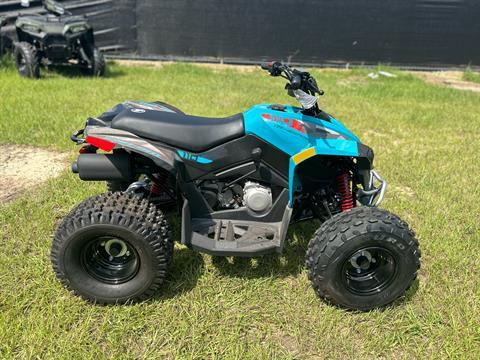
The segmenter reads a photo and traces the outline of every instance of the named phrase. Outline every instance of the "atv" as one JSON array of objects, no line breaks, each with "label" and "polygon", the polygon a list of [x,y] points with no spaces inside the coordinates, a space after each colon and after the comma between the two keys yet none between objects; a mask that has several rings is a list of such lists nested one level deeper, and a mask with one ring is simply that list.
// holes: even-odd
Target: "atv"
[{"label": "atv", "polygon": [[43,0],[43,4],[48,13],[44,15],[27,15],[19,16],[15,24],[18,40],[14,47],[14,59],[19,74],[24,77],[40,78],[40,65],[51,66],[77,66],[83,74],[93,76],[103,76],[105,72],[105,60],[101,52],[95,47],[93,31],[91,27],[84,16],[74,16],[66,10],[62,4],[52,0]]},{"label": "atv", "polygon": [[225,118],[200,117],[186,114],[175,107],[162,102],[126,101],[97,117],[88,119],[85,127],[72,135],[70,139],[81,145],[80,154],[71,168],[84,181],[106,181],[110,191],[87,199],[75,207],[62,221],[55,233],[51,255],[54,271],[63,285],[85,299],[100,304],[114,304],[146,300],[158,291],[165,278],[174,252],[174,242],[166,214],[181,214],[181,243],[194,250],[217,256],[243,256],[250,257],[282,252],[290,223],[318,220],[322,223],[307,246],[306,267],[315,292],[329,303],[351,309],[367,310],[387,305],[403,295],[415,280],[420,264],[420,250],[413,231],[398,216],[377,207],[383,200],[387,184],[373,167],[374,152],[338,120],[319,108],[317,100],[323,93],[310,73],[276,62],[261,65],[273,76],[287,79],[286,89],[302,106],[271,104],[256,105],[244,112]]}]

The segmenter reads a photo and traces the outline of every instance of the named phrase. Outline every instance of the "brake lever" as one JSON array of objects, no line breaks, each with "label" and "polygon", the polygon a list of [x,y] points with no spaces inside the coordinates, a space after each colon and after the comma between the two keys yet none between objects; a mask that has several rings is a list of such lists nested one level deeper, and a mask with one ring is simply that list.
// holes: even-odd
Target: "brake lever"
[{"label": "brake lever", "polygon": [[313,91],[317,93],[321,96],[324,95],[324,91],[318,88],[318,86],[315,79],[314,78],[310,76],[307,81],[307,82]]},{"label": "brake lever", "polygon": [[285,90],[287,90],[287,94],[292,97],[295,97],[295,95],[291,86],[288,82],[285,86]]}]

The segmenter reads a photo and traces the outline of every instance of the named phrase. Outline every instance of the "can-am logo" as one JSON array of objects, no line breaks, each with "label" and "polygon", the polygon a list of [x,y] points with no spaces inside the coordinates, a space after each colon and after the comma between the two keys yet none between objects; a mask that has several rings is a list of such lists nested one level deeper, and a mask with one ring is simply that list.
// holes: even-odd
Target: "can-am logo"
[{"label": "can-am logo", "polygon": [[132,107],[131,112],[136,113],[144,113],[147,111],[144,109],[137,108],[133,108]]},{"label": "can-am logo", "polygon": [[291,118],[268,114],[269,113],[265,113],[261,115],[263,120],[266,121],[270,121],[295,130],[302,133],[306,133],[306,131],[302,121],[297,119]]}]

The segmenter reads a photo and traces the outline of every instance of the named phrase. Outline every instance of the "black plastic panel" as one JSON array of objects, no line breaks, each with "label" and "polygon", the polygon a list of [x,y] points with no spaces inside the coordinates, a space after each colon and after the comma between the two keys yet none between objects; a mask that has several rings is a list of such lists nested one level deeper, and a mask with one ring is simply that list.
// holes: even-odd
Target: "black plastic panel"
[{"label": "black plastic panel", "polygon": [[184,0],[138,0],[137,24],[138,28],[138,53],[145,56],[156,55],[209,58],[226,58],[256,61],[263,59],[281,59],[295,62],[316,64],[342,62],[370,63],[387,62],[402,64],[443,65],[480,64],[480,49],[477,45],[480,34],[480,0],[335,0],[262,0],[258,1]]},{"label": "black plastic panel", "polygon": [[[116,51],[129,57],[189,59],[235,62],[259,62],[266,59],[279,59],[295,63],[318,64],[343,64],[348,63],[365,64],[390,63],[396,65],[441,67],[445,66],[480,65],[480,49],[477,45],[480,34],[480,1],[476,0],[297,0],[261,0],[257,1],[193,0],[66,0],[65,5],[75,14],[88,14],[95,31],[99,46],[106,50]],[[10,24],[5,30],[13,35],[12,21],[20,8],[20,1],[0,0],[0,13],[9,16]],[[29,12],[41,10],[38,6],[24,11]],[[41,1],[32,1],[32,5],[39,5]]]}]

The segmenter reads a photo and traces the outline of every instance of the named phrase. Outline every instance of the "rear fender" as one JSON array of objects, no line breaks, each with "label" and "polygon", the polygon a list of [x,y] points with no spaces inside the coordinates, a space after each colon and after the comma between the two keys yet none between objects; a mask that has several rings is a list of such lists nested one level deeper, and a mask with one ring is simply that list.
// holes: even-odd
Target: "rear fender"
[{"label": "rear fender", "polygon": [[155,145],[150,142],[131,133],[126,131],[114,129],[106,127],[91,127],[87,126],[85,129],[85,142],[107,152],[114,150],[121,149],[131,152],[137,153],[150,159],[158,166],[175,175],[175,152],[168,148]]}]

